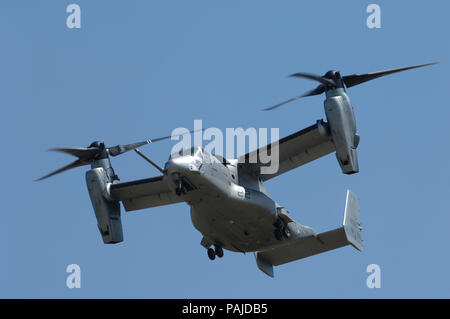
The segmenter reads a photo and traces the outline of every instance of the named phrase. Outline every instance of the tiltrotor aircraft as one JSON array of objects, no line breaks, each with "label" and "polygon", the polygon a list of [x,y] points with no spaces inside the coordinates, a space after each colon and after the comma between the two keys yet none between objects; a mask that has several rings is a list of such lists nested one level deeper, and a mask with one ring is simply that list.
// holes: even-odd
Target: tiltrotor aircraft
[{"label": "tiltrotor aircraft", "polygon": [[[225,249],[236,252],[253,252],[259,269],[273,278],[273,267],[348,245],[363,250],[358,199],[351,191],[347,190],[344,218],[342,227],[322,233],[317,233],[311,228],[300,224],[293,219],[286,209],[272,199],[263,183],[275,177],[333,152],[344,174],[353,174],[359,171],[356,151],[360,139],[357,133],[353,108],[345,89],[382,76],[402,71],[434,64],[430,63],[408,67],[359,75],[342,76],[336,71],[329,71],[323,77],[305,73],[296,73],[291,76],[310,79],[321,83],[315,89],[265,110],[270,110],[292,101],[303,97],[325,93],[326,97],[324,104],[327,122],[320,120],[315,124],[279,140],[277,145],[271,144],[234,159],[226,159],[197,147],[171,155],[163,169],[136,148],[150,143],[170,138],[170,136],[133,144],[105,147],[105,143],[95,142],[86,148],[60,148],[52,149],[79,157],[76,161],[39,179],[43,179],[72,168],[89,164],[91,168],[86,174],[86,183],[98,224],[98,228],[105,244],[115,244],[123,241],[120,207],[120,201],[127,212],[185,201],[190,207],[193,226],[203,235],[201,245],[207,249],[207,255],[211,260],[222,257]],[[161,172],[161,176],[126,182],[120,182],[111,165],[109,156],[116,156],[133,149]],[[261,169],[265,164],[259,160],[262,153],[269,152],[275,146],[279,152],[279,170],[275,173],[261,175]]]}]

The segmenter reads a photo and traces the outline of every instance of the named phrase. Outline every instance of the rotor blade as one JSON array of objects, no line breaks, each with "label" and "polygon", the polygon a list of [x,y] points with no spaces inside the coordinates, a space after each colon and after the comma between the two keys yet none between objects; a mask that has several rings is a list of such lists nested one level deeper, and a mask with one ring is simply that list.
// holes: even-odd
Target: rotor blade
[{"label": "rotor blade", "polygon": [[98,153],[98,148],[94,147],[85,148],[81,147],[65,147],[61,148],[53,148],[49,150],[63,152],[83,159],[92,158]]},{"label": "rotor blade", "polygon": [[82,160],[77,160],[59,169],[44,176],[40,178],[35,180],[36,181],[40,181],[47,178],[65,171],[70,169],[85,165],[89,164],[90,163]]},{"label": "rotor blade", "polygon": [[151,140],[130,144],[124,145],[118,145],[107,149],[108,153],[112,156],[116,156],[126,152],[137,148],[138,147],[151,143]]},{"label": "rotor blade", "polygon": [[168,136],[158,138],[150,140],[151,143],[156,142],[167,139],[171,139],[172,137],[176,137],[184,135],[190,133],[194,133],[199,131],[203,131],[205,129],[201,128],[203,129],[192,130],[187,133],[176,134]]},{"label": "rotor blade", "polygon": [[320,85],[314,89],[309,91],[305,93],[290,99],[275,105],[264,109],[262,110],[267,111],[272,110],[281,106],[288,103],[304,97],[322,94],[325,90],[325,87],[322,85]]},{"label": "rotor blade", "polygon": [[113,147],[109,147],[107,150],[110,156],[116,156],[131,150],[134,150],[139,147],[148,144],[168,139],[186,134],[191,133],[198,131],[202,131],[204,129],[199,129],[197,130],[192,130],[188,132],[180,134],[172,135],[167,136],[153,139],[131,144],[123,145],[118,145]]},{"label": "rotor blade", "polygon": [[336,84],[333,80],[319,76],[307,73],[303,73],[299,72],[301,73],[296,73],[289,76],[292,77],[300,77],[308,79],[317,81],[325,85],[337,86],[336,85]]},{"label": "rotor blade", "polygon": [[431,62],[433,63],[429,63],[399,68],[376,72],[364,74],[355,74],[347,76],[342,77],[342,79],[346,87],[350,87],[355,86],[368,81],[384,76],[391,74],[408,70],[418,68],[435,64],[437,64],[440,62]]}]

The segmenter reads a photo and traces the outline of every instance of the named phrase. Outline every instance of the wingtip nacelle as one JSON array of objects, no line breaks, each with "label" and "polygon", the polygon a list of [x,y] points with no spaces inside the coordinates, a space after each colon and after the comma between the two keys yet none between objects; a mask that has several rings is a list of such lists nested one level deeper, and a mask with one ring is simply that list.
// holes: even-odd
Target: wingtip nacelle
[{"label": "wingtip nacelle", "polygon": [[108,186],[115,177],[114,172],[110,165],[109,159],[105,159],[92,164],[93,168],[86,172],[86,183],[97,221],[98,228],[105,244],[115,244],[123,241],[123,233],[121,220],[120,205],[119,201],[111,200],[105,196],[105,192],[108,188]]},{"label": "wingtip nacelle", "polygon": [[345,156],[345,160],[342,160],[338,154],[337,152],[336,154],[337,160],[341,167],[343,173],[349,175],[354,174],[359,172],[359,166],[358,161],[357,152],[355,148],[351,148],[346,152]]},{"label": "wingtip nacelle", "polygon": [[353,174],[359,172],[359,168],[356,149],[359,143],[359,137],[356,131],[356,121],[351,103],[344,89],[338,89],[331,91],[331,90],[327,92],[327,98],[324,103],[325,111],[328,122],[329,131],[336,150],[336,156],[339,164],[344,174]]}]

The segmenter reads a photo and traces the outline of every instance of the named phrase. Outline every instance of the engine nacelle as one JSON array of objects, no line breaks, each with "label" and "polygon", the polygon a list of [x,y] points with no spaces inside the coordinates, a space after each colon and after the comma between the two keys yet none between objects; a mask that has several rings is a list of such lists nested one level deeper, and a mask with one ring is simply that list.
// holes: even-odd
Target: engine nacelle
[{"label": "engine nacelle", "polygon": [[343,172],[343,173],[348,174],[358,173],[359,169],[356,148],[359,142],[359,137],[356,133],[356,123],[353,111],[353,108],[347,95],[343,89],[338,89],[327,91],[327,98],[324,103],[325,111],[327,118],[331,136],[336,149],[336,156]]},{"label": "engine nacelle", "polygon": [[109,176],[105,169],[102,167],[96,167],[86,172],[86,182],[90,197],[96,217],[98,225],[98,228],[105,244],[111,244],[118,243],[123,241],[123,234],[121,221],[120,206],[119,201],[108,200],[104,195],[107,191],[106,187],[110,181]]}]

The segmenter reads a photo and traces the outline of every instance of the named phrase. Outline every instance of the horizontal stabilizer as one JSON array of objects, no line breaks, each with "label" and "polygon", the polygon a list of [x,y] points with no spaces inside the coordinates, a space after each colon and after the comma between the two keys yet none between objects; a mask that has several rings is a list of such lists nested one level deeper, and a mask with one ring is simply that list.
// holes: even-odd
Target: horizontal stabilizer
[{"label": "horizontal stabilizer", "polygon": [[286,241],[284,245],[280,246],[264,251],[256,252],[255,255],[258,267],[269,276],[273,277],[273,273],[272,266],[276,266],[290,262],[349,245],[353,246],[361,252],[363,248],[361,233],[359,206],[357,197],[348,189],[347,194],[345,212],[343,226],[337,229],[318,234]]}]

